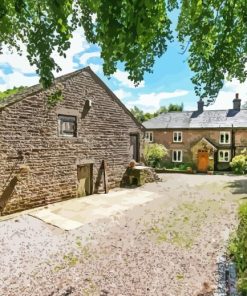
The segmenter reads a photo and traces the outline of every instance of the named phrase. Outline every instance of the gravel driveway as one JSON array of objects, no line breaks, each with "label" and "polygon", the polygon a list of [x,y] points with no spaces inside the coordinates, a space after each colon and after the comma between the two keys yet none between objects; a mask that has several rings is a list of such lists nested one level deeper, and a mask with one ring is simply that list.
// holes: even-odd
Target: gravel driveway
[{"label": "gravel driveway", "polygon": [[162,182],[145,185],[137,190],[153,191],[157,196],[154,200],[125,211],[123,214],[98,220],[71,231],[64,231],[28,215],[23,215],[7,221],[0,222],[0,272],[1,276],[0,285],[0,295],[9,296],[63,296],[70,295],[87,296],[102,295],[143,296],[147,295],[184,296],[212,295],[217,285],[217,258],[225,252],[227,240],[231,231],[236,227],[236,211],[239,201],[247,196],[246,177],[226,176],[163,174]]}]

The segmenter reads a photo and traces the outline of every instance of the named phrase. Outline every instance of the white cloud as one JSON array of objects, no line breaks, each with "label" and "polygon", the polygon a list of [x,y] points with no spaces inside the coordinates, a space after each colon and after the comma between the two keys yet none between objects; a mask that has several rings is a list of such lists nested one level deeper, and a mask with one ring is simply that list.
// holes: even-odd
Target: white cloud
[{"label": "white cloud", "polygon": [[87,65],[90,66],[90,67],[95,73],[99,73],[98,74],[103,72],[102,65],[97,64],[93,64],[91,63]]},{"label": "white cloud", "polygon": [[127,104],[128,108],[132,108],[134,106],[138,106],[142,108],[143,110],[151,112],[156,111],[160,106],[161,101],[173,98],[185,96],[189,93],[187,90],[176,90],[172,92],[165,92],[153,93],[143,94],[139,95],[138,100],[134,101],[129,101]]},{"label": "white cloud", "polygon": [[247,81],[241,84],[237,79],[234,79],[234,80],[230,82],[226,82],[224,88],[220,91],[218,96],[216,99],[215,103],[206,108],[207,110],[211,110],[230,109],[233,107],[233,99],[235,98],[235,94],[239,92],[239,98],[242,99],[242,104],[246,102],[247,100]]},{"label": "white cloud", "polygon": [[114,78],[119,81],[122,86],[125,86],[131,88],[140,88],[144,87],[145,84],[143,80],[137,87],[136,87],[134,83],[130,80],[128,78],[129,73],[128,75],[128,73],[120,70],[118,70],[111,76]]},{"label": "white cloud", "polygon": [[119,90],[115,90],[114,92],[117,97],[121,100],[128,98],[132,95],[131,94],[130,92],[127,92],[122,89],[117,89]]},{"label": "white cloud", "polygon": [[7,75],[5,74],[0,70],[0,77],[4,79],[5,83],[4,84],[0,84],[0,91],[4,91],[4,90],[12,88],[15,86],[22,86],[20,85],[27,86],[31,86],[37,84],[39,80],[38,76],[26,76],[22,73],[18,71],[13,71],[15,72]]},{"label": "white cloud", "polygon": [[79,60],[80,62],[80,64],[87,65],[88,60],[92,58],[99,57],[100,57],[100,52],[98,51],[94,51],[96,52],[90,52],[82,54]]},{"label": "white cloud", "polygon": [[77,65],[74,63],[73,58],[75,55],[80,53],[90,48],[90,46],[86,40],[83,29],[79,28],[73,32],[73,36],[71,40],[70,39],[71,44],[69,49],[66,52],[66,58],[60,56],[57,52],[53,54],[53,57],[57,63],[62,69],[63,70],[57,73],[54,73],[55,77],[57,77],[74,71]]}]

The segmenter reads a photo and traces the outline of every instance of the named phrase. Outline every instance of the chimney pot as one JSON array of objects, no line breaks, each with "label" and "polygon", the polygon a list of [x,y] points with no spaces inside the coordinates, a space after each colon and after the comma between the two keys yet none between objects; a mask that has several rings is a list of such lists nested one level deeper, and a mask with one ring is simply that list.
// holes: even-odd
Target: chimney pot
[{"label": "chimney pot", "polygon": [[198,106],[198,112],[202,113],[204,108],[204,101],[201,99],[197,102]]},{"label": "chimney pot", "polygon": [[239,99],[239,94],[237,93],[236,92],[235,97],[233,101],[233,109],[236,110],[240,110],[241,108],[241,99]]}]

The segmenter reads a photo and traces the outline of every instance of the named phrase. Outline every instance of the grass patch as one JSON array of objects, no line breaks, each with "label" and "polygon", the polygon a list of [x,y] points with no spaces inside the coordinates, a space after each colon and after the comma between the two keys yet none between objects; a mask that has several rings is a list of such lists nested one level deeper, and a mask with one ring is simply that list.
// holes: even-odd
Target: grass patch
[{"label": "grass patch", "polygon": [[183,203],[176,208],[166,216],[162,215],[162,211],[158,216],[160,218],[152,219],[151,223],[145,223],[148,230],[149,235],[155,239],[157,243],[161,243],[166,242],[174,244],[180,247],[188,249],[192,247],[195,240],[200,234],[201,228],[208,216],[212,217],[221,213],[222,210],[220,201],[210,200],[202,201],[189,202]]},{"label": "grass patch", "polygon": [[73,267],[74,266],[78,263],[79,259],[79,258],[72,253],[70,253],[68,254],[63,256],[64,261],[66,262],[69,267]]},{"label": "grass patch", "polygon": [[177,274],[176,277],[176,279],[182,281],[180,280],[184,280],[184,275],[182,274]]},{"label": "grass patch", "polygon": [[82,263],[88,259],[92,258],[92,254],[91,254],[89,246],[83,246],[82,242],[77,238],[75,243],[77,247],[77,249],[74,253],[72,252],[69,253],[64,255],[62,259],[62,261],[60,265],[55,266],[54,270],[55,272],[59,271],[68,267],[73,267],[77,265],[78,263]]},{"label": "grass patch", "polygon": [[235,261],[237,269],[238,279],[238,286],[239,290],[243,296],[247,296],[247,203],[245,202],[244,204],[240,205],[239,210],[239,225],[237,230],[235,234],[230,241],[229,246],[229,251],[231,256],[233,256],[233,260]]}]

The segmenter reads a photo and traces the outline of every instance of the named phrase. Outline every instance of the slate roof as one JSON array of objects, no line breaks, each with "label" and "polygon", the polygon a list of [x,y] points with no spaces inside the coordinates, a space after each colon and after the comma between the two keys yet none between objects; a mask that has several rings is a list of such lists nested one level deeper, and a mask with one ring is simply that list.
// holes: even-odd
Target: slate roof
[{"label": "slate roof", "polygon": [[235,127],[242,127],[247,128],[247,109],[236,110],[234,109],[227,110],[206,110],[202,112],[196,111],[171,112],[162,114],[157,117],[144,122],[143,124],[146,129],[172,129],[179,128],[183,129],[206,128],[226,128],[234,126]]}]

